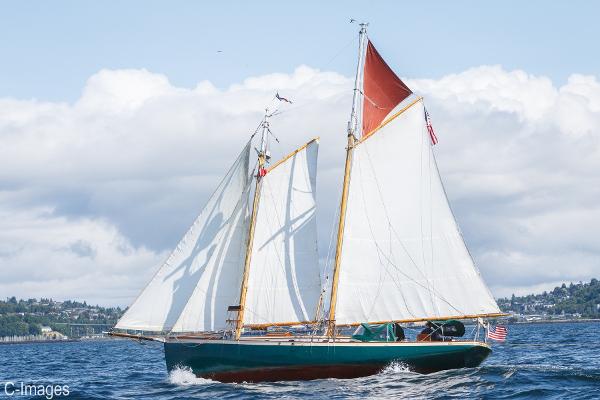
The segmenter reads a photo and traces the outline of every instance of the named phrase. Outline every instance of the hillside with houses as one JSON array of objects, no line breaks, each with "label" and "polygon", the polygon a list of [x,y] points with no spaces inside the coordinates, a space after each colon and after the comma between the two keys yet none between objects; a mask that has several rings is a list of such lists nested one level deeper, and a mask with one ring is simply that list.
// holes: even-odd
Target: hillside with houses
[{"label": "hillside with houses", "polygon": [[600,318],[600,282],[596,279],[592,279],[588,284],[583,282],[566,284],[556,287],[551,291],[545,291],[540,294],[532,294],[524,296],[516,296],[514,295],[510,298],[504,298],[498,299],[498,304],[503,311],[513,314],[515,319],[524,319],[529,321],[542,320],[575,319],[596,319]]},{"label": "hillside with houses", "polygon": [[97,333],[107,329],[115,324],[119,317],[123,314],[123,310],[119,308],[109,308],[89,305],[85,302],[71,301],[55,301],[51,299],[39,299],[17,300],[14,296],[4,301],[0,300],[0,337],[51,335],[57,336],[62,335],[67,337],[88,335]]}]

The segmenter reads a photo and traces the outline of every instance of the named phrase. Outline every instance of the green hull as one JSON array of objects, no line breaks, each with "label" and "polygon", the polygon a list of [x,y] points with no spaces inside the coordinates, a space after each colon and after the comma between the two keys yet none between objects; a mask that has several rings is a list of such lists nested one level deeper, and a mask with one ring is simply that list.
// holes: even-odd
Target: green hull
[{"label": "green hull", "polygon": [[328,378],[351,378],[375,374],[392,362],[400,362],[405,364],[412,370],[419,372],[432,372],[442,370],[478,366],[492,351],[486,344],[477,342],[428,342],[362,343],[352,342],[316,343],[293,341],[244,340],[239,342],[220,340],[178,340],[165,342],[165,359],[169,371],[177,367],[189,367],[198,376],[218,380],[224,382],[294,380]]}]

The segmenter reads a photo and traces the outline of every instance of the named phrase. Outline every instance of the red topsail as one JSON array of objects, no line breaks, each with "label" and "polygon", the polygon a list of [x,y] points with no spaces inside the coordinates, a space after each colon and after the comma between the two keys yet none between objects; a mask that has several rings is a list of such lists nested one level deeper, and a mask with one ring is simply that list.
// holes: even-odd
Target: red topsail
[{"label": "red topsail", "polygon": [[364,96],[362,122],[363,136],[367,136],[382,123],[384,119],[392,110],[397,105],[411,94],[412,92],[391,69],[383,59],[369,40],[368,43],[364,67],[363,88],[363,92]]}]

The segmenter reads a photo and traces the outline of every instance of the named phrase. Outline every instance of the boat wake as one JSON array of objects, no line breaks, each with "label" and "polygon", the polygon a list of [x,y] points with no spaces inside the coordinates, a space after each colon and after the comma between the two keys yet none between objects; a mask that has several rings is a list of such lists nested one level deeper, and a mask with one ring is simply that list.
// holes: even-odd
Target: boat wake
[{"label": "boat wake", "polygon": [[197,377],[192,371],[189,367],[177,367],[170,372],[168,377],[169,383],[176,385],[184,386],[195,385],[202,385],[218,383],[213,380]]}]

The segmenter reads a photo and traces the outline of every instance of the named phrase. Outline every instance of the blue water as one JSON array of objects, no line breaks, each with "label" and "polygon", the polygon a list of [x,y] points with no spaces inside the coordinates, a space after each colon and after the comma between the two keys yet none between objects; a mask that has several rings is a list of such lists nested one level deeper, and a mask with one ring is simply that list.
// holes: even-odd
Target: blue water
[{"label": "blue water", "polygon": [[[191,373],[181,370],[167,375],[161,345],[155,342],[143,345],[128,340],[12,345],[0,345],[0,399],[4,396],[4,382],[9,381],[40,385],[69,385],[69,399],[173,399],[192,398],[207,399],[250,398],[281,399],[304,398],[429,398],[476,398],[503,399],[526,398],[587,399],[600,398],[600,323],[574,323],[564,324],[511,325],[507,343],[495,344],[493,354],[478,368],[447,371],[426,375],[410,372],[400,365],[391,365],[377,375],[353,380],[326,379],[306,382],[289,382],[250,384],[224,384],[194,377]],[[13,399],[23,399],[27,396],[12,396]]]}]

